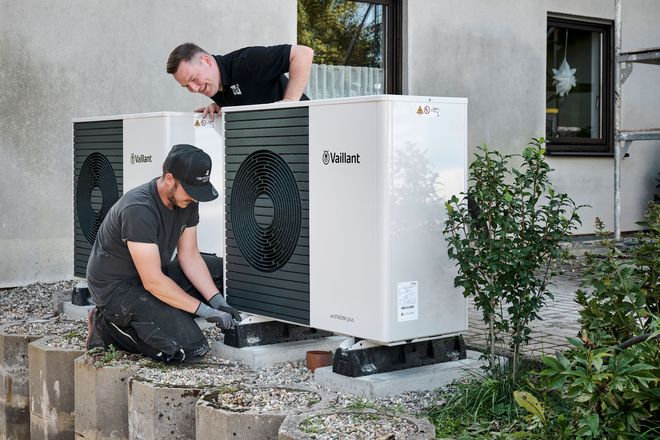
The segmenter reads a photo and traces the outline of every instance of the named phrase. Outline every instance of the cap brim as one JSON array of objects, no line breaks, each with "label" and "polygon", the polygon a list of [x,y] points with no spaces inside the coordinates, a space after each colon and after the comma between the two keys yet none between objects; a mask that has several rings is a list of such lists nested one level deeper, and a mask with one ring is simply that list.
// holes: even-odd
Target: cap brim
[{"label": "cap brim", "polygon": [[190,197],[199,202],[207,202],[215,200],[219,195],[217,191],[211,183],[201,186],[196,186],[187,184],[183,182],[180,182],[186,192]]}]

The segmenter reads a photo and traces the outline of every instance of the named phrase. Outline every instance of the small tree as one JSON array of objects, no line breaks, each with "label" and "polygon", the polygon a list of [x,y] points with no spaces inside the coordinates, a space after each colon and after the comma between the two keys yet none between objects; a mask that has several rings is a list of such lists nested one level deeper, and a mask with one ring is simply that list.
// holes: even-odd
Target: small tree
[{"label": "small tree", "polygon": [[[449,257],[458,261],[458,274],[454,284],[463,288],[465,297],[473,297],[476,308],[482,311],[484,321],[488,326],[487,342],[488,368],[492,373],[495,367],[495,347],[502,334],[508,334],[513,355],[512,382],[516,383],[522,346],[530,341],[530,322],[539,319],[538,313],[551,295],[547,290],[552,263],[561,256],[559,242],[564,240],[580,221],[577,212],[579,208],[566,194],[555,192],[550,183],[548,175],[551,170],[545,160],[544,139],[534,139],[520,155],[507,155],[482,147],[470,166],[470,189],[459,198],[454,196],[445,204],[448,214],[444,231],[447,237]],[[509,166],[509,161],[514,157],[522,158],[522,165],[517,169]]]}]

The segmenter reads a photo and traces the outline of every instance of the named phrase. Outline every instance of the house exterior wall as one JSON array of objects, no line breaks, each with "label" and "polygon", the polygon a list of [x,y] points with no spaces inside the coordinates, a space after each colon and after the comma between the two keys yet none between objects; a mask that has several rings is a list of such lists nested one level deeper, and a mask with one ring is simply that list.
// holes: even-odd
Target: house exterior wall
[{"label": "house exterior wall", "polygon": [[166,60],[171,50],[180,43],[192,41],[213,53],[223,53],[242,46],[296,43],[296,0],[259,1],[251,0],[194,3],[150,0],[134,1],[123,0],[103,1],[69,0],[50,2],[25,0],[21,1],[3,1],[0,7],[0,112],[0,152],[4,166],[1,174],[0,207],[0,287],[12,286],[34,281],[50,281],[71,277],[73,262],[72,118],[79,117],[162,111],[190,111],[209,102],[207,98],[193,95],[180,87],[165,71]]},{"label": "house exterior wall", "polygon": [[[209,102],[182,89],[165,72],[165,61],[172,48],[184,41],[194,41],[214,54],[245,46],[296,42],[296,0],[239,0],[193,4],[163,0],[93,2],[81,0],[50,2],[27,0],[18,2],[4,1],[0,7],[0,153],[4,163],[0,181],[0,287],[72,277],[73,253],[72,118],[79,117],[162,111],[188,111]],[[613,20],[615,0],[403,0],[403,86],[404,94],[469,97],[469,152],[484,143],[510,153],[520,152],[530,139],[545,133],[545,63],[547,13],[551,12]],[[555,187],[570,194],[577,203],[592,205],[582,211],[583,225],[577,233],[592,233],[594,217],[601,217],[609,229],[613,229],[613,158],[550,157]],[[653,192],[660,165],[659,142],[635,142],[622,166],[622,230],[633,230]],[[632,128],[660,126],[660,90],[657,86],[660,66],[637,65],[623,88],[623,125]],[[660,3],[656,0],[623,0],[623,50],[660,46]]]},{"label": "house exterior wall", "polygon": [[[540,137],[545,135],[545,90],[547,17],[549,12],[610,20],[614,19],[614,0],[537,0],[533,1],[513,0],[408,0],[404,26],[404,38],[406,93],[414,95],[461,96],[468,98],[470,153],[475,153],[477,145],[486,144],[507,153],[519,153],[532,137]],[[552,156],[547,160],[554,169],[552,180],[557,190],[568,193],[579,204],[591,205],[581,211],[582,225],[576,233],[586,234],[594,232],[594,219],[600,216],[609,230],[613,230],[614,170],[614,157],[568,157]],[[621,225],[623,232],[638,229],[635,223],[641,219],[648,201],[652,200],[660,166],[659,141],[633,142],[628,159],[623,160],[621,194]],[[623,87],[622,126],[626,128],[660,127],[660,121],[660,67],[637,64]],[[660,2],[653,0],[624,0],[622,11],[622,51],[660,46]]]}]

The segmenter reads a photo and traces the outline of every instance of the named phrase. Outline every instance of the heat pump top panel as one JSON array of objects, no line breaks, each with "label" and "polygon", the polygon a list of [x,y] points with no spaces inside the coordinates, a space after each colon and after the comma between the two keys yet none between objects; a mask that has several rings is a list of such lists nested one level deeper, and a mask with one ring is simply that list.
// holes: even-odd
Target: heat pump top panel
[{"label": "heat pump top panel", "polygon": [[466,189],[467,143],[467,99],[447,98],[379,95],[365,97],[225,108],[226,226],[226,289],[230,303],[248,312],[385,343],[459,333],[467,328],[467,304],[461,292],[453,286],[456,265],[449,260],[442,230],[446,215],[443,202]]}]

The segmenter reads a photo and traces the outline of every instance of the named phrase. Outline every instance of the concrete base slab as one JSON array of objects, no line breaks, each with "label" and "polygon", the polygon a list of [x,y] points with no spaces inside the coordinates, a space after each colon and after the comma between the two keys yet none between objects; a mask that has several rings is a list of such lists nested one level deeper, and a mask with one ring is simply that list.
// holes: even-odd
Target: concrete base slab
[{"label": "concrete base slab", "polygon": [[107,440],[113,440],[128,439],[128,409],[127,384],[128,378],[138,369],[138,365],[95,365],[94,359],[88,355],[83,355],[75,360],[75,425],[76,439]]},{"label": "concrete base slab", "polygon": [[48,340],[52,337],[47,337],[31,343],[28,346],[29,380],[30,412],[30,440],[50,439],[48,440],[70,439],[74,437],[74,360],[83,354],[84,350],[72,350],[48,346]]},{"label": "concrete base slab", "polygon": [[324,387],[371,399],[379,398],[384,396],[398,394],[409,391],[423,391],[432,390],[450,383],[463,377],[471,371],[477,371],[482,364],[479,360],[480,352],[468,351],[466,359],[378,374],[353,378],[334,373],[331,366],[316,369],[314,376],[315,382]]},{"label": "concrete base slab", "polygon": [[277,363],[305,360],[306,352],[310,350],[335,351],[346,338],[345,336],[333,336],[331,337],[306,341],[298,341],[260,346],[239,348],[228,346],[221,341],[211,342],[211,348],[212,352],[215,356],[240,362],[254,369],[270,367]]},{"label": "concrete base slab", "polygon": [[90,311],[95,305],[80,306],[72,304],[71,301],[65,301],[62,305],[62,309],[63,313],[70,317],[72,320],[85,321],[87,320]]},{"label": "concrete base slab", "polygon": [[58,314],[63,313],[63,307],[65,302],[71,302],[71,290],[59,290],[53,292],[52,298],[53,302],[53,311]]}]

